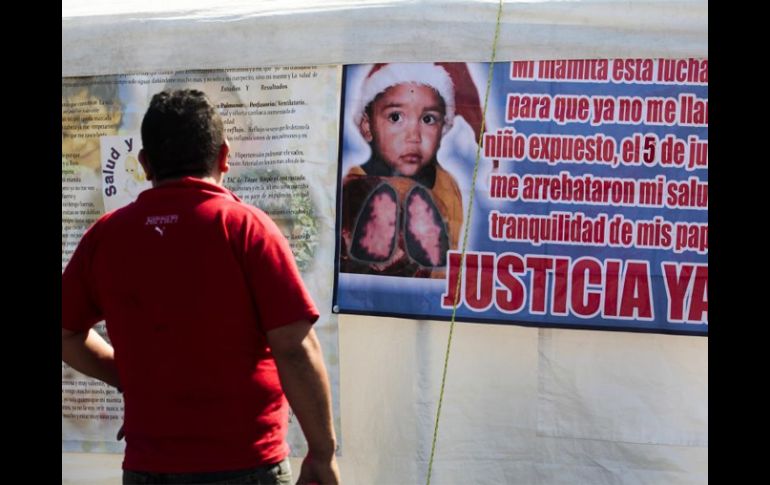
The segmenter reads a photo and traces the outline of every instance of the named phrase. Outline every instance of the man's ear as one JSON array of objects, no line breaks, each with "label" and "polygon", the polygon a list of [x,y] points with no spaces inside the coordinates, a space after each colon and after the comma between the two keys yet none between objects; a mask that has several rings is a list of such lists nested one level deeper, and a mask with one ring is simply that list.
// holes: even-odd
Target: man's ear
[{"label": "man's ear", "polygon": [[148,162],[146,154],[144,149],[140,149],[138,155],[138,159],[145,173],[146,177],[148,181],[152,181],[154,178],[154,174]]},{"label": "man's ear", "polygon": [[369,118],[367,113],[364,113],[362,117],[359,125],[359,129],[364,139],[369,143],[371,143],[373,139],[370,122]]},{"label": "man's ear", "polygon": [[220,148],[219,153],[217,159],[217,167],[220,173],[224,173],[228,172],[230,167],[229,164],[230,146],[228,140],[225,138]]}]

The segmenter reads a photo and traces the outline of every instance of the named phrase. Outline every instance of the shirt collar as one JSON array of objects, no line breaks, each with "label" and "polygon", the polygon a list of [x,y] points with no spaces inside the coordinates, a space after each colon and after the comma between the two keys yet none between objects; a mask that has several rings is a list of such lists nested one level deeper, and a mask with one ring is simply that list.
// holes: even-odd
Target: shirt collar
[{"label": "shirt collar", "polygon": [[196,177],[187,176],[179,179],[166,182],[156,187],[146,190],[139,194],[138,200],[143,198],[144,194],[158,193],[169,190],[189,189],[193,189],[218,195],[229,196],[240,203],[241,199],[237,195],[225,187],[212,183],[208,182]]}]

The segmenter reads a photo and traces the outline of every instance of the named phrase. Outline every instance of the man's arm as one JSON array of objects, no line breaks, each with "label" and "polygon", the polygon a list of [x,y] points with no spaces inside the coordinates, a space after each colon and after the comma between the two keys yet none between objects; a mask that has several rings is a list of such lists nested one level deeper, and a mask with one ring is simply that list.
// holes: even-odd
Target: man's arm
[{"label": "man's arm", "polygon": [[119,382],[117,370],[114,360],[114,349],[93,329],[81,332],[76,332],[62,328],[62,360],[75,369],[87,375],[103,381],[118,388]]},{"label": "man's arm", "polygon": [[311,324],[305,321],[300,321],[267,332],[268,341],[276,361],[283,389],[294,412],[298,419],[308,444],[308,454],[303,462],[298,484],[318,482],[323,485],[336,485],[339,481],[339,473],[335,457],[336,439],[333,423],[330,386],[319,342]]}]

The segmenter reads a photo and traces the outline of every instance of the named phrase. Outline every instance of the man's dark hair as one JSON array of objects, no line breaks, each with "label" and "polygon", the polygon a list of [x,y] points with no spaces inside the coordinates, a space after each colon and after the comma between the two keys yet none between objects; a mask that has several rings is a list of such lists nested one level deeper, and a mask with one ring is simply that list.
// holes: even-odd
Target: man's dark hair
[{"label": "man's dark hair", "polygon": [[224,129],[222,119],[203,92],[191,89],[172,91],[168,90],[155,94],[143,119],[141,129],[142,144],[155,181],[186,176],[203,177],[214,173],[220,148],[224,141]]}]

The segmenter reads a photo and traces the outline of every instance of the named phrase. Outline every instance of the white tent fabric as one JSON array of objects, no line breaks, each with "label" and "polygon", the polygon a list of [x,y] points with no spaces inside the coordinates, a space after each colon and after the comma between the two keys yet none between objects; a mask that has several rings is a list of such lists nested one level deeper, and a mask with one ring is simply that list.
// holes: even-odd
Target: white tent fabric
[{"label": "white tent fabric", "polygon": [[[196,0],[95,2],[91,0],[63,0],[62,5],[62,76],[69,76],[186,69],[229,68],[290,64],[294,65],[347,64],[380,61],[489,61],[498,3],[493,0],[457,1],[370,0],[300,1]],[[672,1],[505,1],[497,58],[502,60],[589,57],[707,57],[707,2],[702,0]]]},{"label": "white tent fabric", "polygon": [[[438,484],[481,483],[545,484],[702,484],[708,482],[708,338],[614,332],[543,329],[501,325],[458,324],[454,337],[432,481]],[[252,1],[199,0],[94,2],[90,0],[62,0],[62,77],[194,69],[400,61],[489,61],[498,1]],[[344,484],[425,483],[448,328],[448,323],[342,315],[339,319],[340,392],[343,451],[340,464]],[[603,57],[707,57],[707,1],[506,1],[496,59],[500,60]],[[119,456],[63,455],[63,483],[119,483]]]}]

